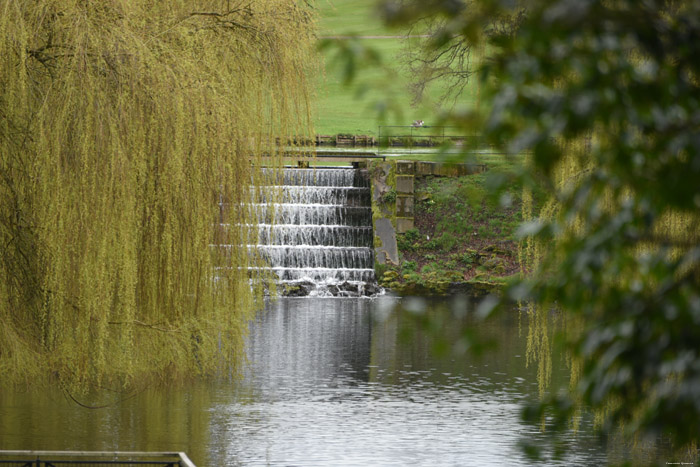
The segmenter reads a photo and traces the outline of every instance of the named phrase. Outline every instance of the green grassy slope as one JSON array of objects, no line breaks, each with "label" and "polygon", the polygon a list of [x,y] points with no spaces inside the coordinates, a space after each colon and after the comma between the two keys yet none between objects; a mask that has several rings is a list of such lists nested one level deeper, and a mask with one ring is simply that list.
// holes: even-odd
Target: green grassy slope
[{"label": "green grassy slope", "polygon": [[[388,37],[379,39],[359,39],[361,45],[372,48],[379,53],[387,70],[371,67],[363,69],[360,63],[357,78],[350,86],[343,85],[341,68],[334,59],[338,49],[331,48],[321,53],[325,71],[320,77],[317,89],[315,129],[316,133],[332,135],[340,133],[367,134],[376,135],[379,124],[408,125],[415,120],[423,120],[428,124],[436,122],[440,111],[432,104],[442,92],[437,86],[429,90],[427,99],[418,106],[412,106],[412,96],[409,90],[410,77],[402,65],[401,55],[404,48],[405,38]],[[375,0],[325,0],[317,3],[319,15],[319,33],[320,37],[351,34],[379,36],[400,36],[403,32],[385,28],[374,9]],[[377,105],[382,100],[388,101],[390,106],[402,109],[402,113],[388,112],[386,120],[380,120]],[[463,99],[460,104],[473,105],[477,97],[476,91],[471,91]],[[362,89],[369,90],[360,97]]]},{"label": "green grassy slope", "polygon": [[364,35],[385,35],[393,33],[386,29],[376,11],[376,0],[319,0],[316,5],[319,13],[319,32],[320,36],[353,34]]}]

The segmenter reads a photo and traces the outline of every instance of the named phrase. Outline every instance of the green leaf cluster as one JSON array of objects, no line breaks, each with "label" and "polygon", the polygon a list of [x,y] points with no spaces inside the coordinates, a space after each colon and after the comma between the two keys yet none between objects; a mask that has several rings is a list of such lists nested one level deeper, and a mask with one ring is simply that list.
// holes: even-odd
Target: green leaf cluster
[{"label": "green leaf cluster", "polygon": [[[539,414],[550,410],[560,414],[582,403],[596,410],[602,431],[654,439],[666,435],[675,449],[696,451],[700,428],[700,184],[700,0],[606,1],[602,0],[505,2],[486,0],[470,2],[433,0],[426,2],[383,2],[389,23],[408,24],[426,14],[441,18],[446,39],[456,34],[487,50],[488,58],[478,71],[481,77],[480,109],[457,109],[444,117],[447,123],[461,126],[467,135],[479,129],[489,142],[509,154],[527,154],[527,161],[510,176],[493,181],[493,188],[500,191],[514,181],[522,185],[525,217],[532,222],[520,231],[525,234],[521,259],[531,278],[511,287],[505,297],[531,303],[533,356],[538,362],[542,382],[551,371],[552,340],[545,333],[552,308],[563,312],[561,339],[572,366],[571,392],[562,399],[548,399]],[[539,208],[531,195],[538,190],[546,194]],[[439,51],[446,42],[436,35],[434,47]]]}]

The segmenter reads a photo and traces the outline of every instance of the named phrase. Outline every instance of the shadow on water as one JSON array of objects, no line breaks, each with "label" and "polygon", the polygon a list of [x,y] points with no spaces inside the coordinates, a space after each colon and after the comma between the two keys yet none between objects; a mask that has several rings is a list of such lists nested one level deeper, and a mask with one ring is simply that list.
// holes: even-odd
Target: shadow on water
[{"label": "shadow on water", "polygon": [[[249,364],[241,381],[202,382],[184,387],[151,389],[117,405],[101,410],[85,410],[64,399],[59,390],[51,393],[3,393],[0,397],[0,449],[151,450],[185,450],[198,465],[483,465],[507,461],[511,466],[528,464],[517,444],[526,437],[547,444],[547,437],[519,420],[522,403],[537,398],[538,388],[534,368],[525,368],[526,330],[521,331],[517,312],[484,324],[468,313],[455,314],[449,300],[427,302],[428,313],[438,316],[434,334],[418,330],[414,314],[402,309],[399,300],[386,296],[376,299],[287,298],[271,304],[251,325],[248,347]],[[566,456],[560,460],[547,459],[547,465],[600,465],[606,463],[606,450],[593,435],[589,420],[584,420],[577,433],[571,433]],[[470,329],[474,335],[495,341],[498,346],[478,357],[465,352],[456,329]],[[554,368],[554,385],[566,383],[568,376],[563,361]],[[436,343],[433,334],[449,336],[448,341]],[[434,350],[442,351],[442,357],[436,357]]]}]

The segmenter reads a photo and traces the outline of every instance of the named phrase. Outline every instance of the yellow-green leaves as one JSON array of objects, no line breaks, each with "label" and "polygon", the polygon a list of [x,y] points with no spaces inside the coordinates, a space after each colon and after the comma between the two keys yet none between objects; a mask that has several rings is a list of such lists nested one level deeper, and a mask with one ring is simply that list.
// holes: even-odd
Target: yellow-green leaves
[{"label": "yellow-green leaves", "polygon": [[236,226],[247,222],[249,214],[239,207],[251,198],[250,184],[262,179],[256,167],[279,164],[277,138],[309,134],[308,76],[314,72],[310,15],[291,0],[263,0],[246,3],[210,1],[144,2],[20,1],[10,0],[0,7],[0,284],[0,366],[5,382],[51,375],[73,389],[87,389],[96,384],[128,384],[134,381],[208,374],[220,368],[220,361],[230,369],[239,360],[246,324],[262,292],[238,269],[250,266],[248,254],[220,255],[210,249],[220,222],[232,224],[228,235],[233,244],[241,238]]}]

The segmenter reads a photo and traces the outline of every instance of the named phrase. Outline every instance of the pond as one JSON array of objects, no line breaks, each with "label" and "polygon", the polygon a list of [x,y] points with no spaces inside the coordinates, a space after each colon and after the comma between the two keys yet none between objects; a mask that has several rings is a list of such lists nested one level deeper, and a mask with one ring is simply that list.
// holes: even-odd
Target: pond
[{"label": "pond", "polygon": [[[0,397],[0,449],[163,451],[185,451],[197,465],[268,465],[321,466],[356,465],[528,465],[518,443],[532,439],[546,447],[552,443],[538,428],[519,421],[523,402],[537,399],[538,387],[534,366],[525,367],[527,323],[515,311],[493,322],[481,323],[469,313],[454,316],[451,310],[465,308],[464,300],[426,302],[430,312],[449,316],[438,331],[450,336],[455,320],[481,338],[492,338],[498,345],[478,358],[468,353],[455,359],[451,342],[444,358],[434,357],[435,340],[416,330],[416,321],[400,305],[415,306],[387,296],[376,299],[289,298],[273,303],[251,325],[248,347],[249,362],[242,377],[190,384],[179,388],[146,388],[120,401],[117,395],[106,408],[83,409],[59,390],[38,393],[4,391]],[[580,428],[565,441],[568,451],[562,459],[545,459],[548,465],[605,465],[607,451],[592,433],[589,419],[583,418]],[[554,358],[553,385],[566,384],[568,376],[565,363]]]}]

